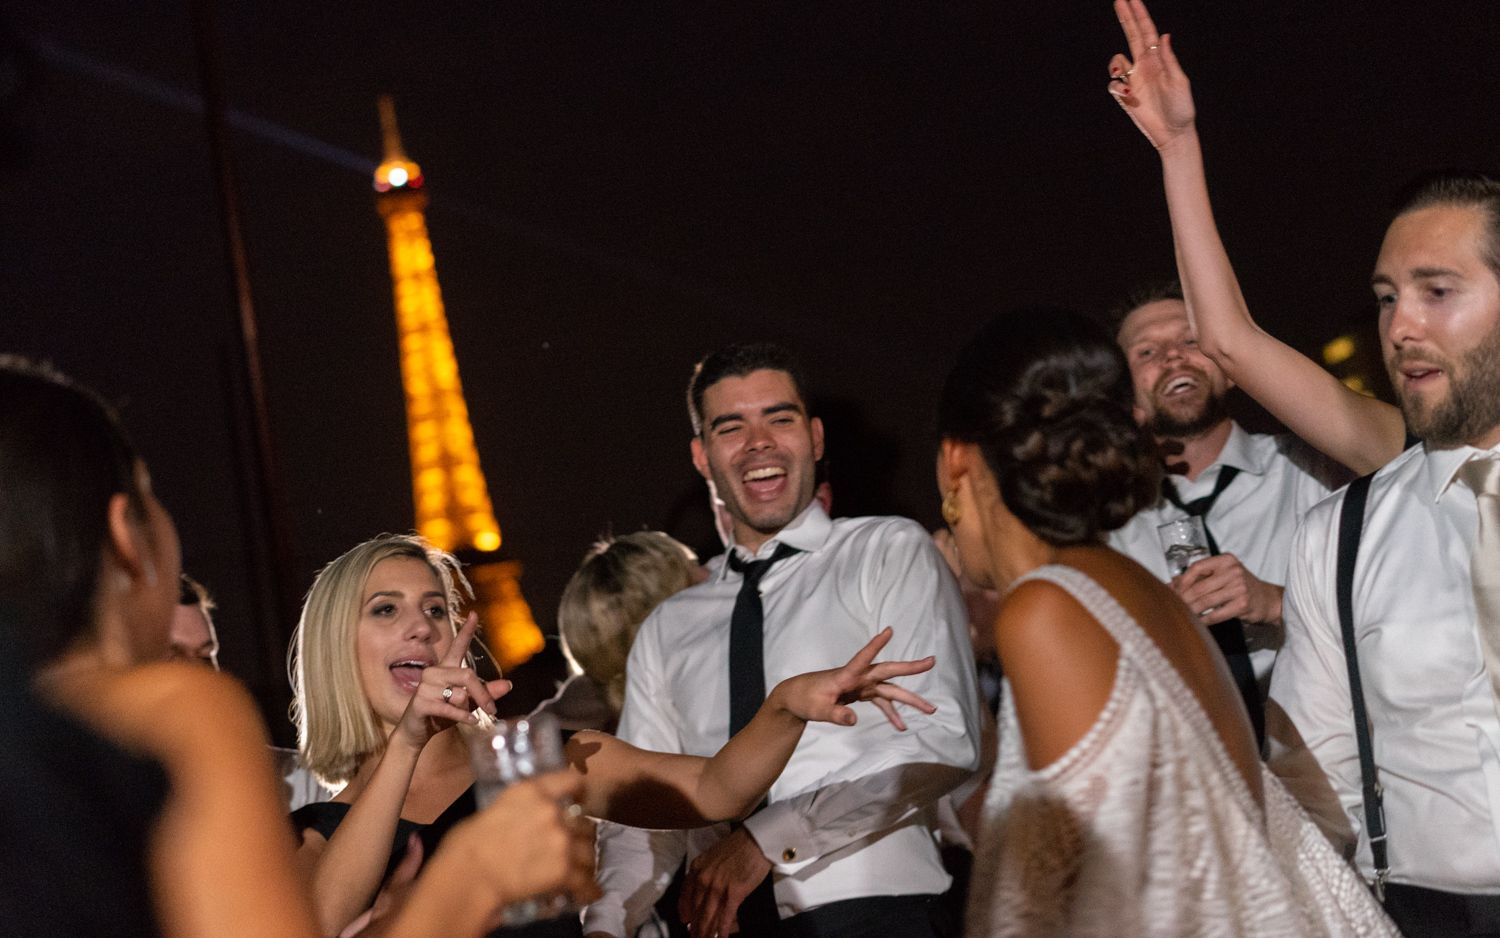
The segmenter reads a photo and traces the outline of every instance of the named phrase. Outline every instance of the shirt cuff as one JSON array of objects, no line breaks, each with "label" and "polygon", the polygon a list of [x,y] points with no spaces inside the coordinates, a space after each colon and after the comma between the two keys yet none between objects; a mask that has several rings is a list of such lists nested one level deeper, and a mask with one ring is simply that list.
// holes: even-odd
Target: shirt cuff
[{"label": "shirt cuff", "polygon": [[582,930],[584,934],[600,932],[620,938],[624,938],[626,913],[623,904],[617,895],[606,893],[603,897],[585,908],[582,919]]},{"label": "shirt cuff", "polygon": [[794,872],[816,859],[812,830],[806,819],[783,803],[770,805],[745,820],[743,825],[752,836],[775,871],[784,875]]}]

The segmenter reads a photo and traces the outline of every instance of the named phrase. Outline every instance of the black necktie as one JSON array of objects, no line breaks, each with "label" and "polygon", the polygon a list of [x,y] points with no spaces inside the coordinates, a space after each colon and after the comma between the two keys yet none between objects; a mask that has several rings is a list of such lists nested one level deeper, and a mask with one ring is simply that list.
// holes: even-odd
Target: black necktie
[{"label": "black necktie", "polygon": [[782,542],[767,560],[743,561],[732,549],[728,555],[728,563],[731,569],[742,574],[743,580],[731,615],[729,665],[730,711],[729,733],[732,737],[748,724],[764,701],[766,693],[763,653],[764,612],[759,589],[760,581],[776,562],[801,551]]},{"label": "black necktie", "polygon": [[[1258,748],[1264,746],[1264,715],[1257,682],[1250,659],[1242,622],[1237,619],[1231,619],[1209,627],[1210,633],[1226,659],[1237,688],[1243,699],[1254,731]],[[1232,466],[1222,466],[1212,493],[1187,503],[1183,502],[1171,480],[1165,476],[1162,481],[1162,493],[1167,500],[1190,516],[1201,518],[1211,554],[1217,556],[1221,553],[1208,522],[1207,516],[1216,500],[1238,474],[1239,470]]]},{"label": "black necktie", "polygon": [[[749,723],[765,699],[766,693],[763,647],[764,612],[759,587],[760,581],[773,565],[800,550],[782,542],[768,559],[743,562],[731,548],[727,560],[731,569],[742,574],[743,580],[731,615],[729,662],[730,715],[729,732],[732,737]],[[768,874],[742,902],[737,914],[741,935],[750,938],[775,934],[779,927],[772,876]]]}]

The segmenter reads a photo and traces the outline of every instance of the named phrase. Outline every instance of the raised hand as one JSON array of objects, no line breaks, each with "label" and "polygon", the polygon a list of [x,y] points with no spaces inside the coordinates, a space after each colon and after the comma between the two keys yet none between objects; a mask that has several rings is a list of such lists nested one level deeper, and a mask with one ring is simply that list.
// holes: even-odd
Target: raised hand
[{"label": "raised hand", "polygon": [[1172,49],[1170,35],[1159,35],[1142,0],[1115,0],[1114,8],[1127,40],[1130,55],[1116,54],[1109,63],[1109,91],[1152,145],[1159,151],[1194,127],[1195,113],[1190,84]]},{"label": "raised hand", "polygon": [[437,733],[458,723],[475,724],[477,720],[472,711],[480,708],[492,716],[496,713],[495,701],[511,689],[512,684],[504,679],[484,683],[472,669],[464,667],[464,660],[478,627],[477,616],[471,612],[446,652],[437,662],[423,670],[421,680],[392,736],[393,741],[399,739],[418,751]]},{"label": "raised hand", "polygon": [[847,704],[862,700],[872,701],[899,731],[907,728],[894,706],[895,702],[905,703],[927,714],[934,713],[937,708],[915,693],[888,683],[889,678],[926,672],[936,661],[932,656],[915,661],[875,662],[875,657],[890,640],[894,632],[888,627],[872,639],[841,668],[802,674],[781,682],[767,696],[804,721],[853,725],[858,721],[855,712]]}]

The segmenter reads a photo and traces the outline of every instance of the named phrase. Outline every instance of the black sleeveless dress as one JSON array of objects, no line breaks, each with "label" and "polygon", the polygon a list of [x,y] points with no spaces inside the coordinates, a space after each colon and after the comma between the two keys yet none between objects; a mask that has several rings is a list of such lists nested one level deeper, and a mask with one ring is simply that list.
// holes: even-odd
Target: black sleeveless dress
[{"label": "black sleeveless dress", "polygon": [[11,664],[0,665],[0,770],[0,934],[33,938],[99,938],[122,935],[154,936],[160,933],[151,897],[148,852],[150,837],[169,790],[167,778],[159,763],[125,752],[79,722],[38,702],[30,689],[29,677],[15,674]]},{"label": "black sleeveless dress", "polygon": [[[403,818],[399,819],[390,858],[382,878],[388,878],[404,856],[410,835],[416,833],[422,842],[424,857],[430,857],[441,840],[454,825],[473,814],[478,809],[472,785],[430,824],[419,824]],[[329,840],[348,812],[351,805],[335,802],[318,802],[303,806],[291,814],[293,824],[299,833],[311,829]],[[491,933],[490,938],[582,938],[581,923],[577,915],[569,915],[558,919],[538,922],[526,926],[501,928]]]}]

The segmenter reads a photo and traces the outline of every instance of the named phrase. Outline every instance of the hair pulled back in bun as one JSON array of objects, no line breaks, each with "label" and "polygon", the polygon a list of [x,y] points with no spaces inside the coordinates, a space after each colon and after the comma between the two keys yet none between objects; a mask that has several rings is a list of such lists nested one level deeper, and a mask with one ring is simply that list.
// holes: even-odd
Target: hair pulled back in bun
[{"label": "hair pulled back in bun", "polygon": [[1127,408],[1132,395],[1128,367],[1118,346],[1100,324],[1075,311],[1028,307],[992,319],[962,351],[946,381],[939,409],[939,430],[942,438],[977,444],[993,474],[1006,507],[1036,535],[1056,547],[1096,542],[1157,499],[1161,468],[1155,445],[1136,423]]}]

